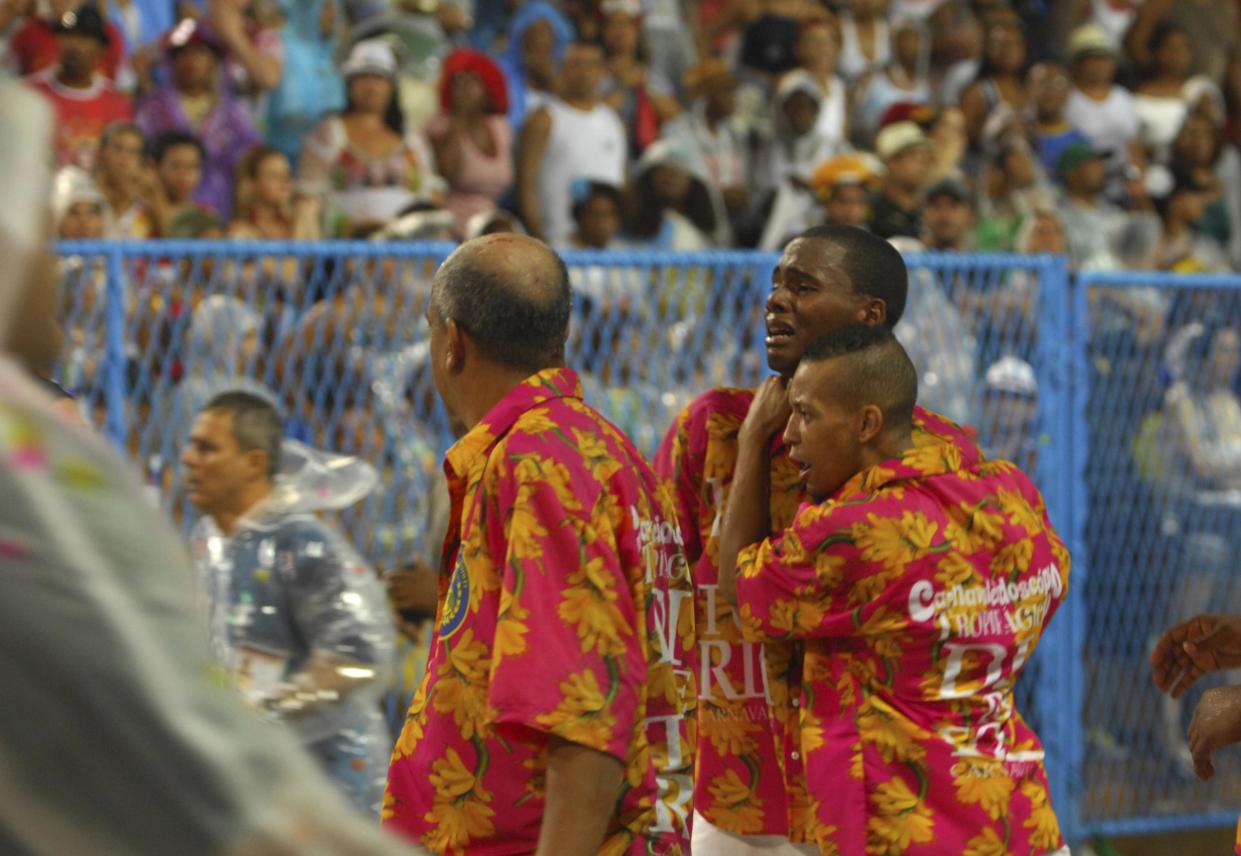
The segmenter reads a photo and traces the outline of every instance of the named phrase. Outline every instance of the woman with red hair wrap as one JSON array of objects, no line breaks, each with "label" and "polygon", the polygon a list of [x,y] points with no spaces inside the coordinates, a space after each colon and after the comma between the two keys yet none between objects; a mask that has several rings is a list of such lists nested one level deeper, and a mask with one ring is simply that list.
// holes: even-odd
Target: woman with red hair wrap
[{"label": "woman with red hair wrap", "polygon": [[498,66],[485,54],[469,49],[460,49],[451,53],[445,60],[439,85],[441,112],[428,123],[426,132],[434,148],[439,168],[450,189],[444,202],[454,216],[457,235],[464,234],[466,223],[472,216],[493,210],[498,200],[512,185],[514,174],[511,128],[507,119],[508,97],[504,76]]}]

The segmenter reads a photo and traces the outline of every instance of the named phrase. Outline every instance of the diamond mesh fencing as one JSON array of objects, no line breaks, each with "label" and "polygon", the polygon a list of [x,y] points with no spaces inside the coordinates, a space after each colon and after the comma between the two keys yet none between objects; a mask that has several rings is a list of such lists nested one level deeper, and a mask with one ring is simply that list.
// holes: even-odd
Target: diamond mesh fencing
[{"label": "diamond mesh fencing", "polygon": [[[1033,475],[1075,560],[1070,594],[1018,684],[1018,707],[1044,738],[1055,806],[1069,837],[1233,822],[1241,766],[1224,757],[1215,783],[1199,785],[1184,764],[1184,732],[1194,700],[1169,705],[1154,691],[1146,661],[1152,640],[1170,623],[1202,610],[1241,612],[1241,586],[1234,584],[1241,523],[1237,489],[1241,460],[1225,388],[1236,402],[1237,375],[1218,385],[1241,326],[1241,280],[1085,273],[1071,280],[1060,257],[911,255],[910,297],[897,331],[919,370],[921,402],[973,428],[987,453],[1013,460]],[[346,533],[376,567],[387,570],[438,550],[427,535],[451,428],[431,382],[425,315],[433,274],[452,246],[399,243],[267,244],[222,241],[60,245],[67,355],[58,372],[96,426],[135,462],[156,501],[183,527],[194,517],[181,494],[177,461],[195,414],[214,392],[238,387],[260,391],[280,406],[290,435],[314,446],[364,457],[382,474],[381,488],[340,518]],[[585,395],[651,455],[680,407],[713,385],[755,386],[765,375],[763,314],[776,255],[756,253],[629,253],[565,254],[575,297],[568,358],[582,376]]]},{"label": "diamond mesh fencing", "polygon": [[1201,784],[1193,773],[1184,736],[1202,689],[1241,679],[1237,673],[1209,676],[1179,702],[1163,697],[1151,683],[1148,659],[1155,640],[1168,627],[1202,612],[1241,613],[1241,408],[1238,404],[1238,369],[1241,365],[1241,277],[1213,277],[1082,273],[1077,280],[1075,312],[1079,390],[1084,406],[1084,441],[1078,443],[1082,483],[1079,500],[1084,546],[1075,556],[1075,570],[1085,598],[1082,611],[1084,764],[1081,769],[1081,818],[1089,828],[1124,833],[1235,823],[1241,786],[1241,765],[1235,752],[1218,753],[1214,781]]}]

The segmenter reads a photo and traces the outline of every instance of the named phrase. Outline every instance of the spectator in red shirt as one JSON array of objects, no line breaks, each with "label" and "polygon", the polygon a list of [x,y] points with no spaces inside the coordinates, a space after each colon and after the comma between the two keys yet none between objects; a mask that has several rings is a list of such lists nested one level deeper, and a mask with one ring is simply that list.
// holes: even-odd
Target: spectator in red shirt
[{"label": "spectator in red shirt", "polygon": [[111,23],[102,21],[95,3],[80,4],[75,0],[50,0],[47,12],[36,12],[14,33],[9,46],[9,52],[17,72],[25,77],[55,67],[62,48],[59,36],[66,28],[73,29],[78,18],[89,10],[99,22],[106,37],[104,41],[105,48],[99,55],[93,68],[111,80],[115,80],[122,63],[124,52],[122,33]]},{"label": "spectator in red shirt", "polygon": [[56,159],[59,166],[74,165],[89,171],[93,169],[104,128],[113,121],[128,121],[133,116],[130,101],[103,75],[95,70],[110,41],[103,19],[92,5],[84,5],[78,12],[65,15],[56,25],[59,54],[56,65],[28,78],[29,83],[52,102],[57,118],[55,140]]}]

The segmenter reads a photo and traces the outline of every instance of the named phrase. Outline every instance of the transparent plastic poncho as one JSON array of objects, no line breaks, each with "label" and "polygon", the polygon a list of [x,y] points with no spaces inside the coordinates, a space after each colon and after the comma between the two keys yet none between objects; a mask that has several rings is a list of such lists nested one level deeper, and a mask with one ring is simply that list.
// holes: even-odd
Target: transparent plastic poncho
[{"label": "transparent plastic poncho", "polygon": [[248,701],[263,714],[291,727],[358,808],[377,815],[392,742],[379,708],[393,656],[394,629],[385,594],[375,574],[343,536],[319,515],[344,509],[366,496],[379,481],[374,467],[359,459],[315,450],[286,439],[273,492],[244,515],[227,536],[205,515],[195,526],[190,541],[206,602],[213,654]]}]

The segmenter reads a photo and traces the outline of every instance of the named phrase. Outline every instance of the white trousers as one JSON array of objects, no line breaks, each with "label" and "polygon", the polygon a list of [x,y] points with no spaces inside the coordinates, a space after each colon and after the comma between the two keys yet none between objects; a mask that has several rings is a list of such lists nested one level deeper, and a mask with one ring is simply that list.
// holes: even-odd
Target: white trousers
[{"label": "white trousers", "polygon": [[787,837],[778,835],[737,835],[723,830],[713,825],[695,810],[693,821],[691,848],[692,856],[819,856],[819,848],[810,844],[793,844]]}]

